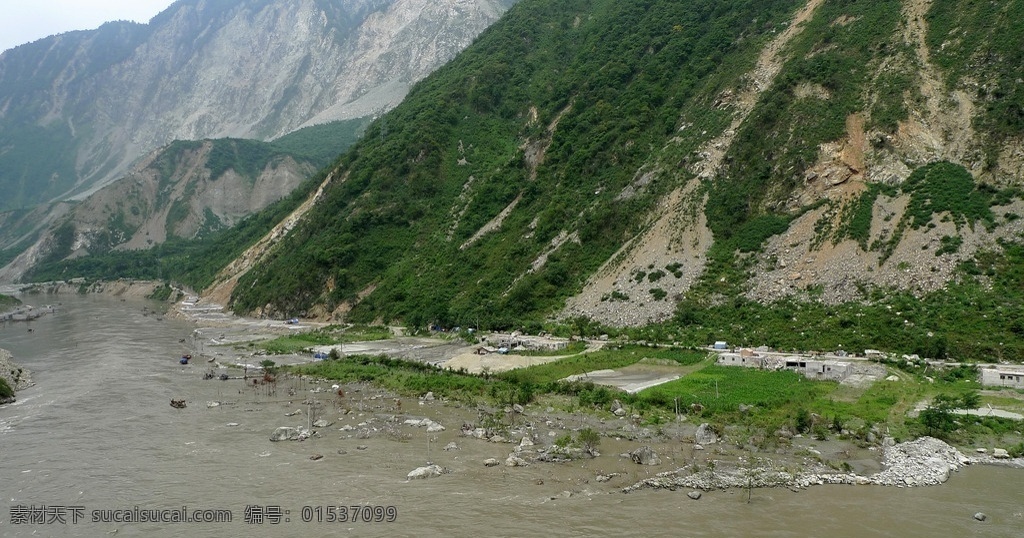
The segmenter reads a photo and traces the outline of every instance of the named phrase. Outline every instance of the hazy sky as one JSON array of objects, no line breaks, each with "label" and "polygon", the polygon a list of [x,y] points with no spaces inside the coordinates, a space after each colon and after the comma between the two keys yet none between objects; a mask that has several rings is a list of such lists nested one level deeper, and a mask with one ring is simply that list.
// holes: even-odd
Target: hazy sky
[{"label": "hazy sky", "polygon": [[0,51],[6,50],[51,35],[74,30],[88,30],[97,28],[104,22],[116,20],[131,20],[145,23],[158,13],[173,3],[173,0],[0,0]]}]

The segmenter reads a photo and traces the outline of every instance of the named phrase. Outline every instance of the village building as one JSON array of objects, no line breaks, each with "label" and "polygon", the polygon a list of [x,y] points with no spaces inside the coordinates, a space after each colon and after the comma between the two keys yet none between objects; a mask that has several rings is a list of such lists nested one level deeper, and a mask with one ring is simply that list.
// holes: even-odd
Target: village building
[{"label": "village building", "polygon": [[756,354],[750,353],[721,353],[716,362],[718,365],[727,366],[740,366],[754,368],[765,368],[764,359]]},{"label": "village building", "polygon": [[735,366],[773,370],[779,370],[788,369],[803,375],[808,379],[842,381],[853,373],[853,367],[850,362],[831,360],[815,360],[796,355],[781,358],[777,356],[762,356],[759,352],[749,349],[742,349],[737,352],[728,352],[720,353],[715,363],[722,366]]},{"label": "village building", "polygon": [[998,365],[991,368],[985,368],[981,370],[981,383],[983,386],[996,387],[1003,387],[1020,389],[1024,389],[1024,367],[1018,366]]},{"label": "village building", "polygon": [[783,367],[801,374],[810,379],[841,381],[853,373],[852,363],[832,360],[811,360],[796,356],[792,357],[787,357]]}]

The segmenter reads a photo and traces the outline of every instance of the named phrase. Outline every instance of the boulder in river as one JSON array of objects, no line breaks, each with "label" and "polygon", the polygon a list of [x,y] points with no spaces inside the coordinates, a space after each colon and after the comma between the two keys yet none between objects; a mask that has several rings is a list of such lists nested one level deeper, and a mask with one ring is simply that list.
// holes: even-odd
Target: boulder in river
[{"label": "boulder in river", "polygon": [[631,452],[630,455],[631,460],[636,463],[642,465],[659,465],[661,461],[657,454],[653,450],[650,446],[645,445]]},{"label": "boulder in river", "polygon": [[718,442],[719,438],[717,434],[708,423],[701,423],[694,435],[695,443],[703,445],[709,445]]},{"label": "boulder in river", "polygon": [[511,455],[506,459],[505,464],[506,466],[515,467],[520,467],[529,465],[529,463],[515,455]]},{"label": "boulder in river", "polygon": [[275,442],[289,440],[304,440],[310,436],[310,431],[292,427],[278,427],[271,435],[270,440]]},{"label": "boulder in river", "polygon": [[435,477],[445,474],[447,470],[437,464],[420,467],[409,472],[407,476],[408,479],[423,479]]}]

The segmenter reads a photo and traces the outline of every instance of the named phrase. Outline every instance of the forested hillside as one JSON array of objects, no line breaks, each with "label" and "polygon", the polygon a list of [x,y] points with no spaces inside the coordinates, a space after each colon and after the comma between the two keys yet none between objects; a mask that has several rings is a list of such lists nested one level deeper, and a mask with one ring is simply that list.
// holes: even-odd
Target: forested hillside
[{"label": "forested hillside", "polygon": [[[1024,109],[1020,33],[1024,2],[968,3],[949,1],[671,1],[524,0],[447,66],[414,87],[406,102],[370,127],[365,138],[343,157],[323,201],[234,289],[233,308],[268,315],[346,315],[347,319],[506,327],[577,317],[608,326],[634,326],[697,342],[716,335],[757,344],[867,345],[916,349],[933,355],[995,353],[991,345],[979,352],[969,340],[983,333],[1010,341],[1020,328],[999,320],[955,327],[950,294],[969,304],[993,297],[985,308],[1020,309],[1023,290],[1010,284],[1021,234]],[[903,333],[868,334],[857,309],[904,296],[934,307],[910,321],[902,311]],[[764,305],[806,310],[818,318],[787,317],[788,323],[734,322]],[[841,311],[848,316],[835,331],[810,319],[835,320]]]}]

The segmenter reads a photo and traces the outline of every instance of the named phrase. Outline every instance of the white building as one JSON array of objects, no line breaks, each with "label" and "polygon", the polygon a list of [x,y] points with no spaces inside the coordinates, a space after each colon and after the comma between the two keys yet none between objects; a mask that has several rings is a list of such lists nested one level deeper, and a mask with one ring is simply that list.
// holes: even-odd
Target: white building
[{"label": "white building", "polygon": [[1024,389],[1024,367],[1017,367],[1004,365],[1000,365],[992,368],[986,368],[981,370],[981,384],[984,386],[994,386],[1021,389]]}]

